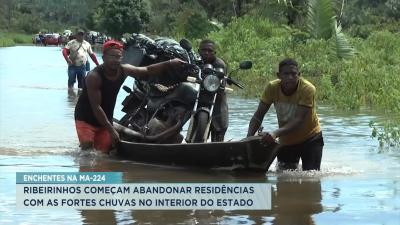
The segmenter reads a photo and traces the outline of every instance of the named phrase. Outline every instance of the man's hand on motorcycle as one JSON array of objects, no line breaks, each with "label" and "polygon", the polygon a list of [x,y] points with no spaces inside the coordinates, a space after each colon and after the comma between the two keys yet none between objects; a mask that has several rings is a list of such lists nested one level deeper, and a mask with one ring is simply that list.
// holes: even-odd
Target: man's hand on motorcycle
[{"label": "man's hand on motorcycle", "polygon": [[176,58],[172,59],[169,60],[169,65],[170,65],[175,68],[178,68],[188,63],[186,63],[186,62],[180,59]]}]

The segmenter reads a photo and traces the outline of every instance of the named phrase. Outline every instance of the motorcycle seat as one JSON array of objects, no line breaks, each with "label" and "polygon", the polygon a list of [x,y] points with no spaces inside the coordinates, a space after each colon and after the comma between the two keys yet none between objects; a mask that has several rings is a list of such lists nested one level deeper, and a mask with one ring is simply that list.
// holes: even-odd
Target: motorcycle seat
[{"label": "motorcycle seat", "polygon": [[150,97],[147,105],[150,111],[155,110],[168,102],[178,102],[182,104],[187,106],[189,108],[193,107],[195,101],[197,96],[197,91],[190,83],[184,82],[178,85],[172,92],[164,96]]}]

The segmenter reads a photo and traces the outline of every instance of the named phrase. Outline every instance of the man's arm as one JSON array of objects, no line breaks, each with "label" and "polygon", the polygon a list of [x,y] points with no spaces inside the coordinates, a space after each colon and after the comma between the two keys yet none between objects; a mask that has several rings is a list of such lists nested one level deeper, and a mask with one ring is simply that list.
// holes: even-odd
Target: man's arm
[{"label": "man's arm", "polygon": [[183,66],[184,62],[178,59],[173,59],[171,60],[159,63],[144,67],[136,67],[129,64],[122,64],[123,69],[125,74],[134,77],[134,78],[145,79],[149,76],[163,73],[169,69],[178,68],[179,66]]},{"label": "man's arm", "polygon": [[90,43],[86,42],[89,47],[87,51],[92,60],[96,65],[97,67],[99,64],[97,58],[91,47]]},{"label": "man's arm", "polygon": [[256,111],[250,121],[248,130],[247,137],[252,136],[255,134],[255,133],[259,128],[262,122],[265,115],[268,111],[271,105],[272,104],[266,104],[263,102],[261,100]]},{"label": "man's arm", "polygon": [[69,66],[70,65],[72,64],[72,62],[69,58],[68,56],[69,52],[69,49],[65,48],[63,48],[62,53],[65,59]]},{"label": "man's arm", "polygon": [[91,72],[90,72],[86,79],[86,82],[89,100],[92,110],[98,122],[109,131],[113,141],[117,141],[119,140],[119,136],[113,126],[108,119],[104,111],[101,106],[102,95],[100,90],[101,82],[100,75],[93,71]]},{"label": "man's arm", "polygon": [[89,55],[94,63],[97,65],[95,66],[99,66],[99,63],[95,54],[96,53],[93,53],[89,54]]}]

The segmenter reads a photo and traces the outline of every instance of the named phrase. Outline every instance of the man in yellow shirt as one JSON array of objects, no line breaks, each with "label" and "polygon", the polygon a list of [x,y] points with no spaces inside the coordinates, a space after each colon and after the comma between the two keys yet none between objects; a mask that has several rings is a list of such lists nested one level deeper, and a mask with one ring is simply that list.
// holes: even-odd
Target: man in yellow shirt
[{"label": "man in yellow shirt", "polygon": [[281,146],[277,156],[278,160],[278,167],[281,169],[296,169],[301,157],[303,170],[320,170],[323,146],[324,144],[318,118],[316,113],[315,96],[316,89],[310,82],[300,77],[298,63],[292,59],[285,59],[279,63],[279,70],[277,74],[279,79],[269,82],[262,95],[259,105],[250,122],[247,136],[252,136],[259,128],[265,115],[273,102],[278,118],[279,128],[271,132],[267,132],[263,135],[262,142],[269,143],[275,141],[277,137]]}]

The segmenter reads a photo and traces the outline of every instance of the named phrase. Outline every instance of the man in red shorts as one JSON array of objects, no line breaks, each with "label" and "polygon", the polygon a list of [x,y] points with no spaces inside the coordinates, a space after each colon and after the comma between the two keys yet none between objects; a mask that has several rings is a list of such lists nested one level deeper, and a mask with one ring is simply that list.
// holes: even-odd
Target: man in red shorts
[{"label": "man in red shorts", "polygon": [[76,128],[80,144],[81,150],[92,148],[107,153],[111,148],[115,144],[119,141],[119,135],[113,125],[113,113],[118,93],[120,88],[128,75],[137,79],[145,79],[149,76],[158,74],[162,74],[169,69],[176,69],[185,63],[177,58],[169,61],[156,64],[145,67],[137,67],[127,64],[121,64],[123,46],[120,42],[114,41],[107,41],[103,46],[103,63],[89,72],[85,80],[86,85],[84,85],[83,90],[78,100],[75,110],[75,120]]}]

